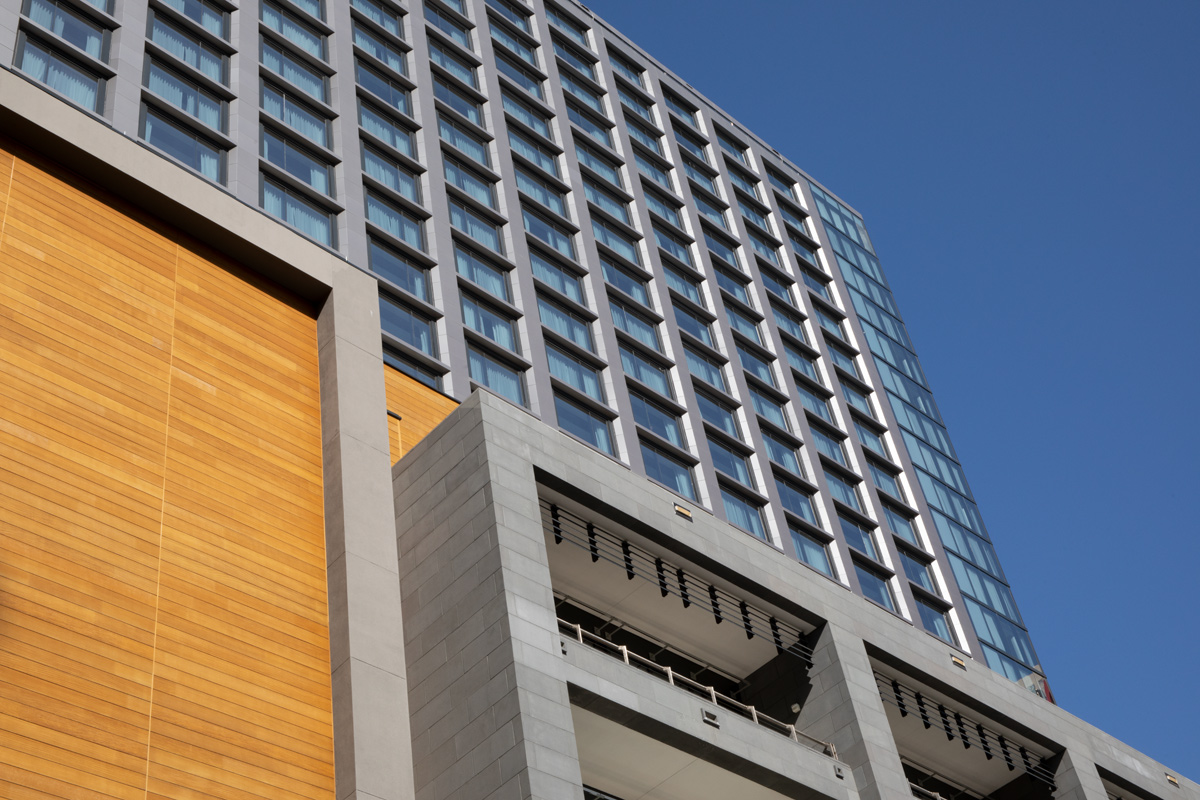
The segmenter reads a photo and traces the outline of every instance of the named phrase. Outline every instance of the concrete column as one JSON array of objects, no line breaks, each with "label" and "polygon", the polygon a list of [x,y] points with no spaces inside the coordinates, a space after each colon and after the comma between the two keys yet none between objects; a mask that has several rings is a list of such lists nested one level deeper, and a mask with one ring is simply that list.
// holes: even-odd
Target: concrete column
[{"label": "concrete column", "polygon": [[796,727],[806,733],[835,745],[839,759],[852,769],[855,785],[862,800],[888,800],[912,795],[862,640],[828,622],[818,635],[814,651],[814,663],[809,674],[812,689],[802,708]]},{"label": "concrete column", "polygon": [[417,800],[478,800],[498,798],[582,799],[581,777],[536,492],[528,444],[512,434],[514,417],[526,413],[486,393],[476,393],[397,463],[394,474],[402,594],[409,672]]},{"label": "concrete column", "polygon": [[1068,750],[1063,755],[1055,773],[1055,782],[1057,789],[1054,796],[1058,800],[1107,800],[1108,796],[1093,762],[1088,758],[1075,754]]},{"label": "concrete column", "polygon": [[390,461],[376,281],[347,265],[340,265],[333,277],[333,289],[318,318],[324,460],[326,534],[337,800],[409,800],[413,797],[411,737],[408,722],[407,685],[390,471]]}]

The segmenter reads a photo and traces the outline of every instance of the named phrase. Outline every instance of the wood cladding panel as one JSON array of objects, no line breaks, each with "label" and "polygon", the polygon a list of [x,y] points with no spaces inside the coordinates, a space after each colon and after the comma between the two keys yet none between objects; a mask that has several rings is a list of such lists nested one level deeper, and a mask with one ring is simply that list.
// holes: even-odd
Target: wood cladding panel
[{"label": "wood cladding panel", "polygon": [[388,410],[400,416],[400,421],[390,416],[388,420],[392,464],[398,460],[458,406],[456,401],[426,386],[395,369],[385,365],[385,385]]},{"label": "wood cladding panel", "polygon": [[83,798],[332,798],[332,727],[325,561],[319,389],[314,311],[307,304],[139,212],[0,138],[0,796]]}]

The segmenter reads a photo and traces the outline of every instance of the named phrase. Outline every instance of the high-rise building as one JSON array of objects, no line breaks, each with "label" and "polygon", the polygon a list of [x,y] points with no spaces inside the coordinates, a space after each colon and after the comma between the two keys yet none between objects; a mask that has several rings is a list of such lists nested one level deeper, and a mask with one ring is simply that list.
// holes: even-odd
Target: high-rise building
[{"label": "high-rise building", "polygon": [[0,785],[10,797],[713,798],[1200,798],[1200,787],[1057,708],[860,215],[582,5],[520,0],[25,0],[0,9],[0,234],[4,538],[0,542]]}]

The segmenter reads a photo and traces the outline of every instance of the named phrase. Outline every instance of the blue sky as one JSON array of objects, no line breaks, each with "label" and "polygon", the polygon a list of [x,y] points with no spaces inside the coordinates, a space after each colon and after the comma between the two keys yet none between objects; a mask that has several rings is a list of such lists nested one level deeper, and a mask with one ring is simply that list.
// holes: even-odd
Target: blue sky
[{"label": "blue sky", "polygon": [[863,214],[1060,705],[1191,778],[1200,780],[1200,527],[1197,523],[1200,310],[1200,223],[1200,2],[1057,0],[1053,2],[880,2],[588,0],[592,9]]}]

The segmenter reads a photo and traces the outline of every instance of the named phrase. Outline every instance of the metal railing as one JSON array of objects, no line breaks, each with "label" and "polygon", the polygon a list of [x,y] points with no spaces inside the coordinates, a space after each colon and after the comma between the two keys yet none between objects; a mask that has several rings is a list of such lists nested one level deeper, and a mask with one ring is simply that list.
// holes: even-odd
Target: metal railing
[{"label": "metal railing", "polygon": [[659,678],[693,695],[795,741],[800,744],[830,757],[837,758],[836,750],[833,744],[819,740],[800,731],[792,724],[783,722],[760,712],[754,706],[745,704],[718,692],[711,686],[703,684],[677,672],[669,666],[664,666],[630,651],[626,646],[616,644],[585,630],[579,625],[558,618],[560,632],[571,637],[574,641],[609,655],[636,669]]}]

